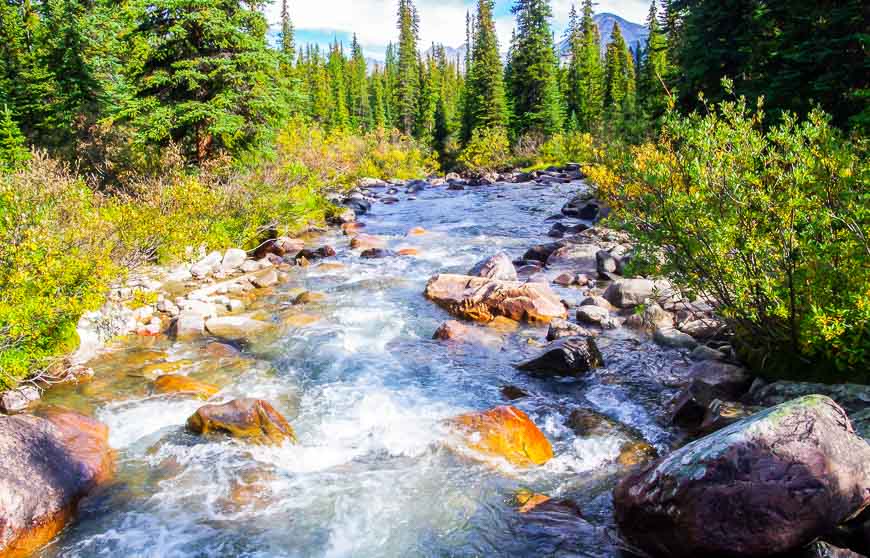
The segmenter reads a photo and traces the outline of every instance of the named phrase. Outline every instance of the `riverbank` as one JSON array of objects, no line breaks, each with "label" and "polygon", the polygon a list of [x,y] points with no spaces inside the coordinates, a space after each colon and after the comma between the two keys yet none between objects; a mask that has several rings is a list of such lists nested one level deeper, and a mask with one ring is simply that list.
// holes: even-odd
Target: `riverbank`
[{"label": "riverbank", "polygon": [[[81,557],[107,545],[119,553],[284,555],[299,547],[314,555],[557,554],[622,555],[631,533],[618,528],[630,505],[615,509],[611,492],[639,466],[653,466],[692,439],[712,435],[744,414],[826,389],[859,426],[867,388],[755,382],[734,360],[727,336],[708,307],[674,296],[666,284],[622,276],[632,239],[591,222],[601,211],[575,169],[545,171],[526,181],[475,186],[459,178],[414,182],[367,181],[364,187],[334,200],[360,213],[354,223],[273,243],[243,259],[236,250],[207,254],[181,269],[164,269],[148,286],[157,298],[140,307],[134,334],[112,342],[85,364],[94,371],[92,380],[52,388],[34,412],[60,405],[103,422],[117,465],[113,480],[83,502],[79,518],[43,554]],[[206,423],[241,436],[251,431],[234,422],[256,408],[257,431],[292,439],[275,445],[202,434]],[[823,514],[794,540],[821,533],[840,511]],[[833,428],[824,432],[825,440],[855,440]],[[767,495],[788,487],[776,479],[766,486]],[[756,501],[757,511],[788,511]],[[161,323],[158,335],[148,331],[156,315]],[[825,425],[837,414],[816,417]],[[513,453],[526,444],[538,450]]]}]

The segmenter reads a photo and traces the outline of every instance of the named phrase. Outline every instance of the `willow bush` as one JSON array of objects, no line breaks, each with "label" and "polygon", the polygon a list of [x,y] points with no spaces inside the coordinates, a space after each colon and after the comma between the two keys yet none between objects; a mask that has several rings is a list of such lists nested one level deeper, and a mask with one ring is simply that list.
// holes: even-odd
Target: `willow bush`
[{"label": "willow bush", "polygon": [[638,239],[638,262],[643,271],[668,276],[689,295],[709,298],[735,330],[738,353],[760,373],[771,378],[819,379],[831,381],[870,382],[870,173],[866,141],[851,141],[830,124],[829,117],[817,110],[802,121],[788,114],[778,124],[766,127],[761,106],[752,111],[743,99],[710,107],[705,114],[669,115],[657,141],[609,153],[605,164],[592,165],[586,170],[602,195],[614,208],[613,216]]}]

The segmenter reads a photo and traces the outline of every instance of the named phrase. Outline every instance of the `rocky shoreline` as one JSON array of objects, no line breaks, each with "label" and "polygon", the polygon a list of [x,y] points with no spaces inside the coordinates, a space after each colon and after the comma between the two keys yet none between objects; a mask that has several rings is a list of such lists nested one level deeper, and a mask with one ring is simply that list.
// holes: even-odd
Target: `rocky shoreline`
[{"label": "rocky shoreline", "polygon": [[[641,553],[657,556],[857,556],[870,552],[870,413],[870,386],[766,382],[752,377],[736,360],[727,329],[708,302],[683,298],[667,281],[624,276],[633,251],[630,237],[594,224],[608,209],[590,194],[582,193],[567,201],[561,212],[542,223],[554,242],[532,246],[517,260],[499,251],[472,267],[465,274],[443,273],[430,277],[423,296],[455,317],[434,331],[434,338],[446,343],[485,344],[520,322],[547,326],[546,338],[536,342],[536,354],[515,365],[522,372],[545,379],[582,376],[604,365],[598,339],[607,332],[624,329],[684,355],[692,363],[678,380],[679,393],[671,404],[668,425],[682,433],[685,445],[662,456],[635,430],[603,415],[577,407],[566,425],[581,438],[606,430],[623,440],[617,460],[624,473],[613,492],[615,518],[626,544]],[[175,339],[216,338],[230,349],[274,332],[277,324],[250,310],[255,301],[289,278],[295,268],[335,256],[332,246],[309,244],[317,236],[272,239],[250,252],[238,249],[203,254],[189,265],[145,271],[113,289],[110,302],[100,311],[84,316],[78,326],[83,346],[46,383],[85,383],[94,375],[85,365],[105,342],[119,335],[169,336]],[[0,475],[0,489],[11,498],[2,508],[14,512],[0,529],[0,556],[25,555],[53,538],[72,516],[79,500],[111,479],[112,460],[106,427],[81,414],[58,410],[39,416],[23,414],[38,402],[38,389],[27,386],[0,396],[0,410],[15,416],[0,419],[0,448],[24,457],[3,466],[19,468],[32,482]],[[415,257],[414,247],[391,247],[385,238],[365,233],[361,219],[375,203],[392,204],[432,187],[459,190],[499,183],[567,184],[582,178],[578,164],[528,174],[516,173],[465,179],[455,175],[424,181],[363,180],[355,190],[333,201],[348,207],[332,224],[341,228],[360,258]],[[458,416],[446,422],[456,436],[447,443],[468,455],[502,459],[520,468],[544,466],[554,452],[542,429],[511,403],[527,396],[519,387],[503,386],[508,405]],[[267,400],[236,399],[202,406],[187,421],[187,430],[201,436],[234,436],[258,445],[295,444],[294,428]],[[209,401],[218,387],[168,372],[151,379],[157,392],[188,394]],[[517,506],[521,514],[559,512],[578,519],[569,502],[532,493]],[[303,320],[299,309],[316,302],[322,293],[300,290],[283,320]],[[552,286],[577,290],[577,301],[561,300]],[[65,457],[47,462],[38,457],[49,450]],[[408,231],[409,237],[427,233],[420,228]],[[53,499],[40,496],[47,488]]]}]

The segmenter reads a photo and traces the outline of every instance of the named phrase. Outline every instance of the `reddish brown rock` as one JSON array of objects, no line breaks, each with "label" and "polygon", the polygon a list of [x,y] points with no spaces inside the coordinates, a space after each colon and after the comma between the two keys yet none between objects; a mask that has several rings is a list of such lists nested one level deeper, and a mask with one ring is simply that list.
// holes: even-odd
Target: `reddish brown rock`
[{"label": "reddish brown rock", "polygon": [[60,409],[45,409],[43,417],[29,416],[0,417],[0,530],[0,556],[9,557],[28,556],[55,537],[75,513],[79,501],[100,484],[112,478],[114,464],[114,455],[108,444],[108,427],[83,415]]},{"label": "reddish brown rock", "polygon": [[157,378],[154,382],[155,392],[165,394],[180,394],[191,395],[203,399],[207,399],[217,394],[220,388],[211,384],[198,381],[182,375],[165,375]]},{"label": "reddish brown rock", "polygon": [[205,435],[215,433],[224,434],[261,444],[279,444],[287,440],[296,443],[296,437],[292,428],[285,418],[266,401],[254,399],[237,399],[221,405],[206,405],[198,409],[187,421],[187,428],[196,434]]},{"label": "reddish brown rock", "polygon": [[293,255],[303,249],[305,245],[304,241],[287,237],[279,237],[281,238],[267,240],[258,247],[254,253],[254,259],[259,260],[271,254],[277,256]]},{"label": "reddish brown rock", "polygon": [[491,456],[502,457],[515,466],[528,467],[535,465],[543,465],[553,457],[553,451],[549,441],[525,413],[511,406],[501,406],[487,411],[464,414],[450,420],[449,424],[462,434],[466,445],[473,450]]},{"label": "reddish brown rock", "polygon": [[484,278],[445,274],[434,276],[428,283],[425,292],[425,296],[455,315],[476,321],[489,322],[498,316],[502,316],[515,320],[536,323],[547,323],[556,318],[566,318],[567,311],[559,299],[547,285],[539,283],[525,283],[489,280]]},{"label": "reddish brown rock", "polygon": [[655,463],[622,479],[614,490],[615,516],[625,539],[651,555],[684,558],[702,556],[766,556],[798,549],[855,515],[870,504],[870,445],[854,433],[846,413],[828,397],[811,395],[768,409],[685,446]]}]

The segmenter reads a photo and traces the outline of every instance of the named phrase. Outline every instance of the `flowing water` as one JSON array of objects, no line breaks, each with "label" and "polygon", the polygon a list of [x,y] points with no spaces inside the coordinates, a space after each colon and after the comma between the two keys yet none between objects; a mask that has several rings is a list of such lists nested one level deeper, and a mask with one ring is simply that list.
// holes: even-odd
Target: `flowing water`
[{"label": "flowing water", "polygon": [[[530,246],[546,240],[547,221],[583,183],[562,185],[498,185],[457,192],[432,187],[394,205],[374,204],[365,232],[388,236],[392,248],[418,247],[419,256],[364,260],[349,250],[347,238],[332,230],[314,243],[335,245],[338,257],[290,272],[291,279],[259,298],[252,310],[280,325],[280,333],[235,352],[206,339],[182,343],[164,338],[123,339],[89,364],[98,372],[92,383],[50,391],[47,401],[91,413],[110,426],[110,440],[119,457],[115,483],[85,502],[76,521],[42,555],[67,557],[278,556],[622,556],[612,517],[610,490],[624,470],[614,463],[623,442],[614,435],[580,439],[564,423],[577,405],[594,409],[635,428],[660,451],[673,444],[673,435],[659,425],[664,402],[673,391],[661,384],[684,363],[678,352],[662,350],[621,330],[603,335],[598,342],[608,365],[581,379],[547,380],[530,378],[511,365],[535,352],[547,329],[524,326],[515,331],[493,331],[494,342],[480,345],[433,342],[431,333],[449,316],[422,296],[427,278],[439,272],[464,272],[480,259],[501,249],[518,258]],[[185,421],[203,402],[176,396],[153,395],[148,375],[177,372],[223,387],[216,400],[249,397],[266,399],[288,418],[300,439],[298,444],[264,448],[222,438],[201,439],[184,431]],[[500,387],[509,384],[525,389],[531,396],[512,402],[529,415],[553,443],[555,458],[540,468],[521,470],[495,459],[483,460],[451,448],[443,419],[462,413],[507,404]],[[515,494],[524,489],[575,502],[580,515],[555,508],[540,514],[518,514]],[[299,307],[290,304],[301,289],[326,293],[326,299]],[[555,289],[569,302],[584,298],[578,289]],[[426,235],[406,236],[411,227],[425,227]]]}]

